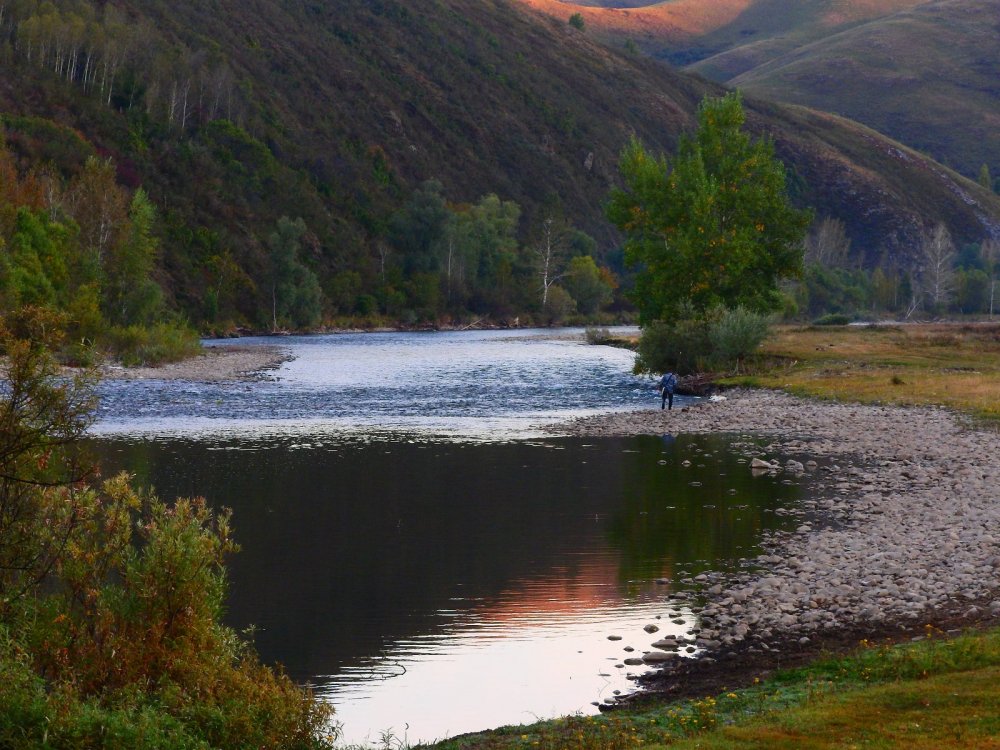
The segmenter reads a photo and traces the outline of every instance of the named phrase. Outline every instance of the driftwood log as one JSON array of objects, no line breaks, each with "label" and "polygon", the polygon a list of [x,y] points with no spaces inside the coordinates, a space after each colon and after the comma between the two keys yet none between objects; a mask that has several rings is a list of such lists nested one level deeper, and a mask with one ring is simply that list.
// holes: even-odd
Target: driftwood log
[{"label": "driftwood log", "polygon": [[697,373],[680,377],[674,392],[682,395],[703,397],[708,396],[720,390],[715,381],[717,375],[712,373]]}]

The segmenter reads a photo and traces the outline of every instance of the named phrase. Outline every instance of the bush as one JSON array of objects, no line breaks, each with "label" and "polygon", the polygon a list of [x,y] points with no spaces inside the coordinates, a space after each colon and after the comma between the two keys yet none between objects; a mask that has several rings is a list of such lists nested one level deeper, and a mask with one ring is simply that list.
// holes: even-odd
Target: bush
[{"label": "bush", "polygon": [[605,327],[601,328],[598,327],[588,326],[585,331],[585,337],[588,344],[595,345],[603,345],[608,343],[611,339],[611,335],[609,329]]},{"label": "bush", "polygon": [[110,328],[106,334],[105,341],[112,355],[126,366],[151,366],[177,361],[197,354],[201,348],[197,334],[185,325],[174,323],[159,323],[149,327],[135,325],[123,327],[117,326]]},{"label": "bush", "polygon": [[711,354],[708,325],[704,320],[684,319],[671,324],[658,322],[643,329],[638,346],[638,351],[634,369],[636,373],[657,373],[670,370],[683,375],[703,370],[710,360]]},{"label": "bush", "polygon": [[288,677],[261,664],[250,646],[220,621],[226,590],[225,554],[234,551],[226,512],[215,514],[201,498],[165,503],[136,491],[124,473],[97,486],[87,480],[94,472],[81,455],[78,443],[94,413],[93,382],[83,374],[70,382],[58,372],[49,349],[60,343],[44,310],[0,321],[0,348],[6,356],[5,388],[0,391],[0,420],[5,434],[0,458],[0,747],[147,748],[329,748],[333,739],[329,724],[331,709],[294,685]]},{"label": "bush", "polygon": [[831,313],[820,317],[813,321],[813,325],[822,326],[838,326],[847,325],[852,321],[851,317],[845,314],[837,313]]},{"label": "bush", "polygon": [[737,372],[746,358],[755,352],[770,333],[770,317],[751,311],[741,306],[733,309],[723,309],[716,312],[709,324],[709,339],[712,351],[712,358],[719,367],[726,368],[734,366]]},{"label": "bush", "polygon": [[578,12],[571,15],[568,22],[570,26],[581,31],[585,29],[585,19],[581,13]]}]

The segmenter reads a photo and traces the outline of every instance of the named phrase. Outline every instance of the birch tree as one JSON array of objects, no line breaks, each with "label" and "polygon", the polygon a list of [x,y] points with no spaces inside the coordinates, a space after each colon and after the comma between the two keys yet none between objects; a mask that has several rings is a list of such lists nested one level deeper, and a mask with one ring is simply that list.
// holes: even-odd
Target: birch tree
[{"label": "birch tree", "polygon": [[955,247],[947,227],[942,223],[938,223],[931,232],[924,236],[920,249],[922,261],[921,280],[928,309],[940,311],[951,301],[955,287],[955,274],[953,266]]}]

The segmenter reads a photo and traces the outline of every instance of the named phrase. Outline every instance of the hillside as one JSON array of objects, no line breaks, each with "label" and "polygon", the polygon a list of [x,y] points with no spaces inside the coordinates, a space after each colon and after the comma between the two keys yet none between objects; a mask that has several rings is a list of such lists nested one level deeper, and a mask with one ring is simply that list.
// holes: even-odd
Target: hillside
[{"label": "hillside", "polygon": [[982,164],[987,164],[994,175],[1000,173],[1000,39],[996,25],[1000,15],[1000,0],[934,0],[916,8],[848,30],[769,61],[729,80],[730,84],[765,98],[793,102],[840,114],[866,124],[970,176],[976,176]]},{"label": "hillside", "polygon": [[[596,238],[598,260],[608,259],[619,243],[601,209],[616,175],[617,154],[633,133],[655,149],[672,150],[702,97],[723,89],[624,50],[606,47],[592,35],[499,0],[448,0],[304,3],[288,0],[173,5],[157,0],[118,0],[104,4],[62,0],[42,5],[27,1],[10,6],[0,20],[0,102],[8,143],[24,168],[47,163],[67,177],[79,172],[88,154],[113,157],[123,186],[145,186],[160,215],[162,283],[177,306],[196,322],[212,325],[231,320],[261,324],[270,305],[268,238],[282,216],[302,217],[308,230],[302,240],[304,261],[319,278],[327,316],[376,310],[392,315],[437,303],[431,286],[444,261],[419,265],[395,222],[425,179],[439,179],[450,210],[464,214],[488,192],[521,206],[514,233],[521,248],[530,245],[545,217],[559,215]],[[790,171],[796,201],[844,220],[853,239],[873,259],[884,249],[906,258],[926,225],[942,219],[960,242],[1000,233],[1000,201],[957,175],[852,122],[801,109],[748,101],[750,128],[772,136]],[[495,255],[478,258],[479,287],[461,302],[474,312],[501,313],[519,303],[485,293],[503,287],[503,274],[528,274],[525,252]]]},{"label": "hillside", "polygon": [[[721,0],[715,3],[696,0],[668,0],[664,2],[640,2],[636,0],[590,0],[584,3],[565,0],[519,0],[527,5],[554,18],[565,20],[570,14],[579,13],[589,28],[613,44],[620,45],[630,41],[652,56],[682,65],[718,56],[713,64],[706,63],[703,71],[708,77],[723,80],[743,71],[734,68],[745,58],[760,60],[771,59],[781,51],[787,51],[863,22],[883,17],[901,9],[914,7],[924,0],[796,0]],[[721,67],[726,75],[715,75]]]}]

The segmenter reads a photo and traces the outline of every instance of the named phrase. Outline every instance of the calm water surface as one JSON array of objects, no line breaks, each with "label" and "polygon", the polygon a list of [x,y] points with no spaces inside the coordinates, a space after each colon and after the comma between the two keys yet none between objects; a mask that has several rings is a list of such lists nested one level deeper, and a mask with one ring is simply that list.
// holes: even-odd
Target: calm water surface
[{"label": "calm water surface", "polygon": [[[543,436],[536,426],[573,414],[658,404],[650,384],[628,375],[631,354],[544,337],[512,340],[496,334],[318,337],[291,342],[297,357],[266,383],[220,385],[109,383],[96,445],[109,468],[126,467],[165,497],[200,494],[232,509],[241,553],[232,558],[228,621],[237,628],[255,625],[257,649],[335,704],[347,742],[376,741],[385,729],[414,742],[543,717],[596,710],[592,703],[631,689],[625,646],[641,652],[666,633],[686,634],[695,619],[667,597],[700,569],[726,567],[753,553],[762,531],[780,523],[773,510],[796,502],[801,488],[764,477],[753,479],[733,442],[747,439],[661,436],[590,440]],[[654,636],[642,630],[649,623],[661,628]]]}]

